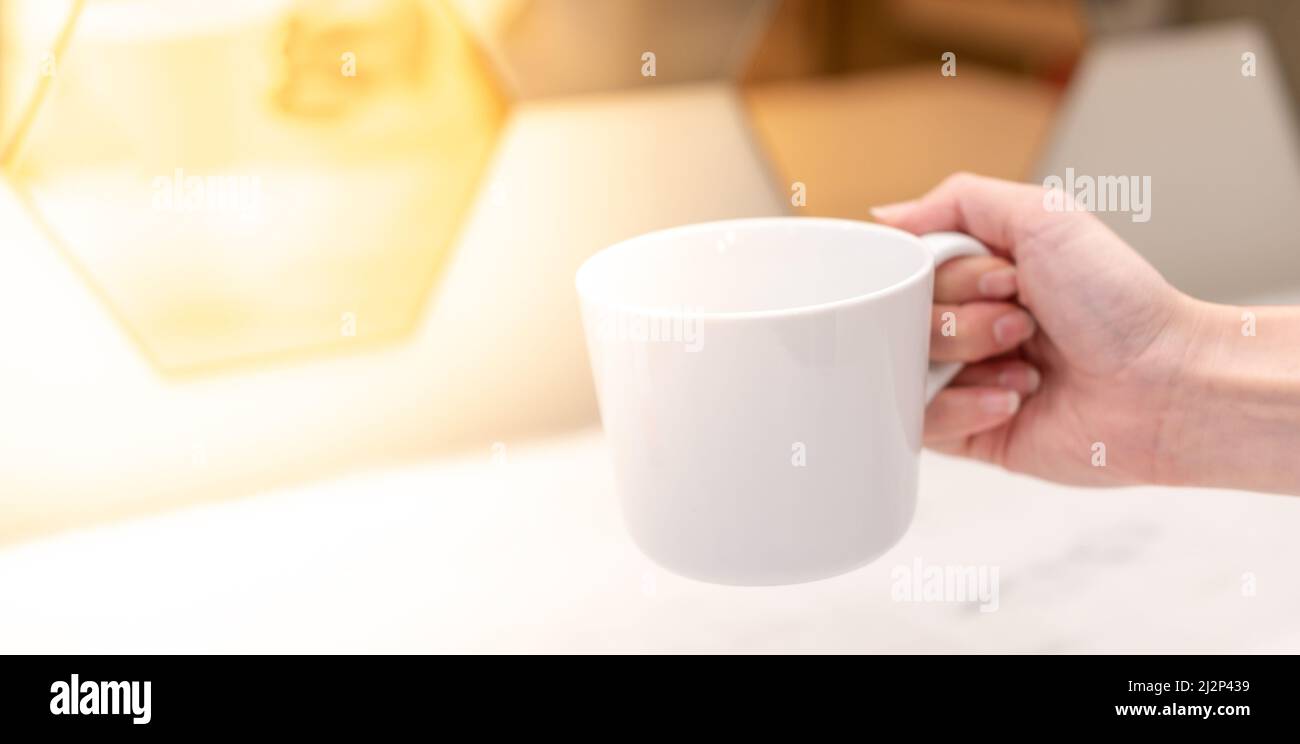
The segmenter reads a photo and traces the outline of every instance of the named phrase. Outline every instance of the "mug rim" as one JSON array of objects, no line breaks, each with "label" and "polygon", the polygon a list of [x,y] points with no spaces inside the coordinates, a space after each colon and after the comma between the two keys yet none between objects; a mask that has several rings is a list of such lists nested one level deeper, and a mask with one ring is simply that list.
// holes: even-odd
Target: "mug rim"
[{"label": "mug rim", "polygon": [[592,265],[599,257],[646,242],[666,239],[679,235],[742,226],[761,227],[765,225],[832,226],[878,235],[889,235],[905,238],[922,255],[922,265],[917,271],[899,281],[882,288],[835,300],[776,309],[729,311],[702,311],[689,313],[692,317],[711,320],[749,320],[817,314],[868,303],[902,292],[925,280],[935,269],[934,254],[917,235],[889,226],[861,220],[827,217],[803,217],[778,216],[733,218],[686,224],[650,231],[610,244],[585,259],[575,274],[575,288],[583,303],[651,317],[673,316],[682,314],[669,309],[606,301],[596,298],[590,290]]}]

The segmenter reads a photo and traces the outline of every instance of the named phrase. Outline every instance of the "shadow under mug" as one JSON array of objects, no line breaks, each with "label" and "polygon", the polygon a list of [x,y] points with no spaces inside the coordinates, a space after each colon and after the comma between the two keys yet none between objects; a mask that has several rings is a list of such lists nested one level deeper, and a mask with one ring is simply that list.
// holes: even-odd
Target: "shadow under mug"
[{"label": "shadow under mug", "polygon": [[914,513],[924,405],[957,373],[959,366],[928,364],[934,268],[938,262],[988,252],[976,239],[955,232],[918,236],[876,224],[836,219],[778,217],[722,221],[651,232],[608,247],[583,263],[576,281],[599,403],[626,526],[636,543],[653,561],[678,574],[710,582],[740,585],[777,585],[827,578],[860,567],[886,552],[904,535]]}]

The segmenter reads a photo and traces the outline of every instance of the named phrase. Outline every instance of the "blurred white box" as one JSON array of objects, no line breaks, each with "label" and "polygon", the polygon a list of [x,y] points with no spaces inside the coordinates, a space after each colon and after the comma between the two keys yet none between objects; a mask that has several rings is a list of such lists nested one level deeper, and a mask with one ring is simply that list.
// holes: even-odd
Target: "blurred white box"
[{"label": "blurred white box", "polygon": [[[1263,34],[1251,23],[1232,23],[1102,40],[1090,50],[1071,85],[1054,138],[1038,168],[1038,177],[1063,176],[1066,168],[1094,177],[1123,175],[1151,177],[1152,212],[1149,222],[1134,222],[1128,213],[1106,212],[1098,215],[1153,263],[1176,287],[1204,299],[1228,302],[1262,302],[1300,298],[1300,154],[1294,117],[1281,66]],[[1245,54],[1254,54],[1256,76],[1243,74]]]}]

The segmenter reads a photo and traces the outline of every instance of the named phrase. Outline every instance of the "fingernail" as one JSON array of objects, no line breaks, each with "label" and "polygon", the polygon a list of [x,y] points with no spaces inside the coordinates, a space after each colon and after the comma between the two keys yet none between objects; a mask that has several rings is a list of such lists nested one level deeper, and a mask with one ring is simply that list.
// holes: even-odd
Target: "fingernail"
[{"label": "fingernail", "polygon": [[1027,339],[1034,333],[1034,322],[1030,315],[1023,311],[1016,311],[1003,316],[995,321],[993,325],[993,332],[995,340],[1002,348],[1013,346]]},{"label": "fingernail", "polygon": [[1020,399],[1019,394],[1013,391],[996,391],[981,394],[979,400],[980,407],[987,413],[997,415],[1003,415],[1015,413],[1019,409]]},{"label": "fingernail", "polygon": [[907,201],[875,206],[870,208],[870,212],[875,218],[885,221],[893,221],[902,217],[917,204],[916,200]]},{"label": "fingernail", "polygon": [[977,283],[978,292],[987,297],[1004,298],[1013,295],[1017,291],[1016,270],[1012,267],[1005,267],[982,274]]},{"label": "fingernail", "polygon": [[1026,367],[1013,371],[1005,371],[999,374],[997,380],[998,386],[1029,394],[1036,392],[1041,384],[1041,375],[1038,370],[1032,367]]}]

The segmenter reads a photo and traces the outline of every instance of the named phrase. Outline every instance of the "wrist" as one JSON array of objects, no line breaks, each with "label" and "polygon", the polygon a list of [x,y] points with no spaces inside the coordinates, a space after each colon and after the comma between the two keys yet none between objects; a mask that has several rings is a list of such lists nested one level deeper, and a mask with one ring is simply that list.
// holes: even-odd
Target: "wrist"
[{"label": "wrist", "polygon": [[1186,354],[1172,396],[1164,456],[1169,465],[1159,479],[1166,484],[1228,488],[1300,494],[1300,309],[1289,307],[1244,307],[1213,304],[1189,299],[1183,333],[1187,334]]}]

